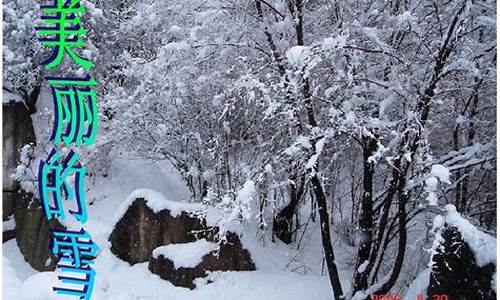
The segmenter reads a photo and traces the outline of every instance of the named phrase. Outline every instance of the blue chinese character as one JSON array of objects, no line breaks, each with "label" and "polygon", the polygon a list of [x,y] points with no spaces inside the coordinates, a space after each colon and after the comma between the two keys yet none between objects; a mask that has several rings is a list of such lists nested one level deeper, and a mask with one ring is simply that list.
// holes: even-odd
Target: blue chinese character
[{"label": "blue chinese character", "polygon": [[51,241],[51,251],[60,258],[60,263],[69,263],[74,266],[78,267],[94,263],[92,261],[99,248],[91,239],[90,235],[82,229],[79,231],[52,231],[53,238]]},{"label": "blue chinese character", "polygon": [[53,131],[51,139],[56,144],[63,142],[67,145],[74,143],[77,145],[84,143],[88,145],[94,142],[97,134],[98,110],[96,92],[89,87],[97,84],[96,80],[88,76],[85,78],[64,78],[46,77],[51,86],[55,111],[55,118]]},{"label": "blue chinese character", "polygon": [[[63,283],[76,284],[84,286],[81,289],[64,287],[53,287],[53,289],[56,293],[61,294],[73,296],[77,296],[81,299],[87,300],[91,297],[94,285],[95,275],[95,271],[88,265],[84,267],[64,266],[58,266],[60,271],[65,272],[73,273],[76,275],[81,275],[76,277],[68,276],[58,276],[58,279]],[[85,278],[82,278],[81,274],[85,274]]]},{"label": "blue chinese character", "polygon": [[[66,200],[74,199],[77,205],[77,211],[68,210],[77,219],[84,224],[87,220],[87,210],[85,205],[84,186],[84,181],[86,170],[77,160],[79,155],[73,151],[70,152],[62,163],[58,162],[62,154],[53,148],[47,160],[40,162],[38,179],[39,183],[39,191],[40,197],[44,211],[48,220],[52,219],[54,216],[58,216],[63,220],[66,218],[62,203],[63,195],[63,191]],[[71,174],[75,175],[74,185],[72,189],[67,180]],[[51,204],[53,201],[53,207]]]},{"label": "blue chinese character", "polygon": [[51,251],[60,258],[57,266],[60,271],[66,273],[73,273],[73,275],[63,276],[57,276],[62,283],[67,283],[75,285],[82,285],[82,289],[63,287],[53,287],[54,291],[59,294],[77,296],[81,299],[90,299],[94,285],[95,272],[90,266],[93,262],[99,248],[92,240],[91,237],[85,230],[81,229],[80,231],[51,231],[53,237],[51,241]]}]

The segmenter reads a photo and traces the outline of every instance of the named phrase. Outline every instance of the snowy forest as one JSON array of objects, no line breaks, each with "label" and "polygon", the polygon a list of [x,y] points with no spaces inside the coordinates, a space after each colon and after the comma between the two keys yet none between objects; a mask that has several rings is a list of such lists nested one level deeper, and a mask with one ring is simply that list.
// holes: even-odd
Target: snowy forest
[{"label": "snowy forest", "polygon": [[[78,299],[54,293],[53,287],[59,285],[57,259],[50,250],[51,229],[80,229],[72,218],[46,220],[39,195],[38,168],[54,147],[63,153],[75,150],[86,169],[85,191],[88,219],[84,226],[99,247],[93,266],[96,275],[91,300],[181,299],[302,300],[427,299],[496,299],[496,149],[496,0],[80,0],[86,11],[81,16],[85,45],[72,50],[95,63],[90,72],[67,59],[55,70],[47,70],[42,63],[52,51],[39,42],[36,27],[42,23],[40,6],[48,0],[3,0],[3,258],[3,299],[30,300]],[[54,103],[47,76],[83,77],[87,73],[97,80],[99,119],[97,136],[93,145],[55,146],[51,141],[54,121]]]}]

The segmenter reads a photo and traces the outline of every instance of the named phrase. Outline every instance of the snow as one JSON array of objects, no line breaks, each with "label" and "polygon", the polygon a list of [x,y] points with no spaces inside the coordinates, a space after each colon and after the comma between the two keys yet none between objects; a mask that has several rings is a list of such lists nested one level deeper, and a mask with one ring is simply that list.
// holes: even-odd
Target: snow
[{"label": "snow", "polygon": [[62,284],[58,281],[57,277],[56,272],[41,272],[32,276],[26,280],[23,284],[19,295],[22,300],[62,300],[69,298],[66,296],[60,295],[56,293],[52,290],[52,287],[57,286],[62,286]]},{"label": "snow", "polygon": [[356,123],[356,115],[351,111],[350,111],[345,114],[345,121],[346,125],[355,125]]},{"label": "snow", "polygon": [[[214,272],[206,279],[197,281],[198,287],[194,290],[177,287],[149,271],[147,262],[131,266],[111,253],[108,237],[116,221],[128,207],[135,196],[144,196],[153,209],[158,210],[168,208],[175,212],[198,210],[202,205],[184,202],[188,197],[187,189],[177,173],[167,166],[157,163],[120,157],[113,160],[107,177],[97,177],[87,182],[88,192],[87,196],[89,219],[84,226],[101,249],[95,261],[96,279],[92,300],[128,300],[151,299],[178,300],[184,299],[201,300],[217,299],[224,300],[238,299],[243,300],[268,299],[279,300],[324,300],[333,299],[328,278],[321,268],[323,258],[320,233],[317,227],[309,226],[300,250],[280,242],[272,243],[268,237],[263,241],[255,231],[249,231],[238,222],[227,222],[224,212],[210,210],[206,212],[207,223],[220,226],[221,231],[228,230],[235,232],[245,230],[245,234],[240,237],[243,247],[249,251],[258,271],[244,272]],[[4,279],[4,295],[17,295],[5,299],[36,300],[49,300],[68,299],[57,296],[52,290],[53,286],[60,285],[54,272],[38,272],[30,267],[21,254],[14,239],[3,244],[4,261],[10,263],[11,268],[4,267]],[[342,271],[349,267],[350,255],[339,248],[337,258],[343,286],[347,288],[350,284],[350,271]],[[252,182],[248,182],[239,189],[238,195],[242,201],[253,195]],[[116,211],[114,218],[109,217]],[[206,284],[207,279],[213,283]]]},{"label": "snow", "polygon": [[294,144],[288,147],[288,148],[284,150],[284,153],[290,156],[292,156],[299,151],[300,151],[300,148],[298,147]]},{"label": "snow", "polygon": [[446,212],[445,219],[446,223],[457,228],[461,234],[464,240],[469,246],[473,252],[478,266],[482,267],[490,263],[496,264],[496,238],[493,237],[481,231],[460,215],[457,211],[454,205],[449,204],[444,207]]},{"label": "snow", "polygon": [[302,67],[311,59],[312,55],[310,48],[306,46],[295,46],[293,47],[292,47],[286,51],[286,57],[290,64],[298,68]]},{"label": "snow", "polygon": [[397,23],[399,26],[403,26],[411,22],[415,19],[412,15],[410,11],[404,11],[404,12],[398,15],[397,18]]},{"label": "snow", "polygon": [[120,206],[115,213],[113,217],[115,224],[121,219],[126,212],[129,207],[139,198],[143,198],[145,201],[147,206],[153,210],[156,213],[166,209],[169,210],[171,216],[176,217],[180,215],[183,211],[190,212],[197,212],[203,210],[203,205],[199,204],[184,202],[173,201],[168,199],[163,195],[153,190],[147,189],[137,189],[130,194],[127,198]]},{"label": "snow", "polygon": [[492,277],[493,277],[491,282],[491,286],[495,293],[496,293],[497,289],[497,277],[496,272],[495,272]]},{"label": "snow", "polygon": [[315,152],[314,156],[313,154],[308,161],[305,166],[306,170],[310,170],[312,176],[315,171],[314,172],[314,167],[316,166],[319,156],[320,156],[324,146],[325,142],[325,138],[322,138],[316,142]]},{"label": "snow", "polygon": [[190,44],[184,41],[180,42],[171,42],[161,47],[161,52],[166,55],[171,54],[176,51],[187,51],[191,49],[191,48]]},{"label": "snow", "polygon": [[296,140],[296,143],[299,144],[306,149],[310,149],[312,147],[311,145],[308,137],[301,135],[299,135]]},{"label": "snow", "polygon": [[427,269],[423,270],[411,284],[408,289],[405,295],[404,300],[413,300],[417,299],[418,295],[421,294],[426,295],[427,293],[427,289],[429,284],[430,272],[430,268],[425,268]]},{"label": "snow", "polygon": [[431,171],[431,176],[433,176],[439,178],[440,181],[449,184],[451,184],[450,179],[450,172],[445,166],[438,164],[436,164],[432,166]]},{"label": "snow", "polygon": [[[283,300],[288,299],[321,300],[331,299],[330,291],[326,289],[327,285],[326,278],[288,274],[283,275],[256,271],[252,272],[219,272],[213,273],[206,279],[197,281],[197,288],[192,291],[184,288],[176,287],[149,272],[146,264],[140,264],[131,268],[133,272],[121,278],[113,278],[110,282],[111,286],[120,281],[129,283],[130,285],[120,284],[121,290],[112,289],[111,296],[105,299],[122,300],[138,299],[191,300],[208,300],[212,299],[225,300],[237,299],[242,300],[270,299]],[[199,284],[209,280],[213,282],[209,284]],[[104,299],[95,297],[96,300]]]},{"label": "snow", "polygon": [[238,191],[236,199],[235,208],[230,219],[236,219],[236,215],[241,213],[242,219],[248,220],[253,216],[252,207],[252,203],[254,203],[254,198],[256,194],[256,189],[254,180],[247,180],[244,184],[242,188]]},{"label": "snow", "polygon": [[382,287],[389,279],[390,275],[387,275],[375,284],[369,287],[367,290],[363,291],[359,291],[355,293],[351,299],[352,300],[362,300],[367,298]]},{"label": "snow", "polygon": [[479,69],[477,69],[474,62],[468,60],[462,59],[458,59],[446,66],[444,73],[445,72],[460,71],[466,72],[470,72],[475,76],[481,76]]},{"label": "snow", "polygon": [[412,153],[405,153],[403,156],[405,159],[406,160],[411,163],[412,161]]},{"label": "snow", "polygon": [[358,267],[357,271],[360,273],[363,273],[366,269],[367,265],[368,267],[369,262],[370,261],[366,260]]},{"label": "snow", "polygon": [[431,169],[430,176],[425,181],[425,189],[428,195],[426,198],[430,206],[436,206],[438,203],[438,198],[436,192],[438,184],[438,180],[447,184],[451,184],[450,179],[450,171],[444,166],[440,164],[434,164]]},{"label": "snow", "polygon": [[494,18],[487,16],[479,16],[477,19],[478,24],[489,27],[495,28],[496,26],[496,22],[495,18]]},{"label": "snow", "polygon": [[[9,273],[13,278],[17,278],[21,281],[25,281],[29,277],[37,273],[37,271],[27,264],[24,259],[19,249],[15,240],[14,239],[3,243],[3,256],[4,268],[3,270],[4,274],[3,278],[6,278],[5,274]],[[11,271],[5,266],[8,264],[13,267]]]},{"label": "snow", "polygon": [[444,223],[444,219],[443,216],[439,215],[437,215],[433,220],[433,230],[434,230],[441,227],[441,225],[442,227]]},{"label": "snow", "polygon": [[309,138],[305,136],[299,135],[296,139],[294,143],[286,149],[284,151],[285,154],[292,156],[296,153],[300,151],[302,149],[309,149],[313,146],[310,143]]},{"label": "snow", "polygon": [[326,51],[330,51],[337,50],[343,48],[346,44],[347,39],[347,35],[340,35],[336,37],[329,37],[324,39],[322,45],[321,44],[322,49]]},{"label": "snow", "polygon": [[393,52],[390,46],[381,40],[378,35],[380,31],[379,29],[371,27],[364,27],[362,31],[366,36],[385,52],[389,53]]},{"label": "snow", "polygon": [[[213,299],[226,300],[249,300],[262,299],[285,300],[293,299],[300,300],[327,300],[332,299],[331,289],[329,285],[328,277],[309,274],[303,275],[280,270],[287,260],[283,260],[283,249],[279,250],[272,248],[262,249],[262,246],[257,246],[258,241],[252,246],[261,248],[262,256],[258,255],[257,265],[264,266],[262,270],[243,272],[212,272],[207,278],[196,280],[197,288],[193,290],[175,286],[149,271],[147,262],[131,266],[126,262],[120,260],[111,253],[108,247],[104,247],[95,262],[96,280],[92,300],[132,300],[147,299],[180,300],[186,299],[195,300],[209,300]],[[13,276],[9,276],[9,280],[4,280],[4,295],[15,295],[15,297],[6,299],[35,300],[50,300],[69,299],[56,295],[52,290],[52,286],[60,286],[56,272],[45,272],[39,273],[33,272],[31,276],[27,278],[16,277],[22,281],[20,282]],[[26,268],[27,264],[23,259],[21,253],[8,253],[8,260],[16,259],[14,268]],[[4,275],[13,275],[12,268],[8,271],[4,266]]]},{"label": "snow", "polygon": [[24,103],[24,102],[23,98],[19,95],[14,94],[4,89],[2,89],[2,99],[3,104],[12,103],[10,102],[17,103]]},{"label": "snow", "polygon": [[[469,93],[477,76],[464,72],[441,77],[432,102],[433,119],[423,123],[414,103],[432,80],[433,61],[429,59],[443,43],[439,28],[457,16],[461,24],[449,32],[454,36],[480,30],[485,35],[471,34],[459,40],[441,75],[450,70],[474,70],[470,62],[476,62],[482,79],[476,141],[494,140],[494,118],[489,118],[496,104],[490,63],[496,54],[495,45],[496,10],[488,5],[467,5],[465,9],[435,1],[439,18],[429,18],[429,10],[418,5],[406,5],[394,10],[382,1],[346,7],[341,1],[338,8],[327,1],[304,1],[304,24],[300,24],[301,12],[291,13],[286,1],[263,2],[260,16],[248,2],[229,3],[214,1],[128,1],[99,3],[98,7],[110,7],[109,11],[102,10],[85,0],[92,21],[103,25],[89,27],[89,55],[98,58],[97,48],[102,50],[101,60],[111,73],[98,69],[96,74],[109,75],[109,87],[103,90],[101,139],[95,143],[110,143],[116,152],[133,152],[143,157],[173,160],[184,175],[203,173],[212,194],[230,200],[227,208],[245,220],[256,216],[253,205],[257,205],[268,225],[253,233],[249,228],[257,224],[238,220],[244,229],[244,241],[261,269],[254,273],[227,272],[213,275],[213,283],[191,292],[179,289],[149,273],[146,263],[131,267],[109,254],[108,233],[138,195],[142,195],[152,209],[197,210],[186,198],[175,195],[186,188],[168,176],[163,176],[155,162],[143,169],[147,162],[123,158],[121,172],[109,171],[103,179],[101,169],[90,162],[86,195],[90,218],[86,226],[103,250],[96,262],[99,278],[95,298],[118,299],[222,299],[226,298],[279,299],[331,299],[329,283],[321,269],[324,256],[312,230],[318,230],[316,215],[297,214],[295,236],[304,241],[285,245],[270,240],[272,216],[290,199],[291,172],[301,174],[305,165],[322,167],[317,170],[331,204],[332,237],[342,279],[352,280],[356,251],[346,243],[357,219],[355,210],[360,188],[357,180],[360,176],[359,147],[353,143],[361,126],[379,130],[380,139],[391,152],[398,153],[397,147],[407,134],[419,138],[417,150],[404,158],[413,162],[408,169],[408,192],[420,200],[421,185],[427,177],[420,178],[421,166],[427,166],[427,157],[451,149],[446,142],[454,125],[453,118],[461,108],[453,108],[453,95]],[[42,46],[33,42],[32,21],[38,14],[31,1],[7,1],[6,15],[8,28],[4,59],[8,63],[6,83],[29,86],[37,82],[44,66],[32,68]],[[280,154],[299,133],[310,135],[311,127],[304,125],[304,130],[293,129],[294,111],[299,123],[305,121],[301,79],[309,79],[317,120],[325,133],[336,133],[333,142],[325,145],[325,157],[305,157],[307,145],[298,142],[285,151],[294,158]],[[469,170],[484,172],[471,174],[470,185],[478,185],[477,201],[494,188],[488,167],[482,164]],[[377,167],[375,187],[383,199],[391,169],[391,157]],[[431,204],[437,204],[437,188],[451,180],[437,169],[426,182]],[[449,161],[439,162],[451,171],[482,160],[468,160],[461,148]],[[408,235],[408,258],[416,251],[411,243],[425,235],[425,224],[412,221],[407,230],[419,229],[418,234]],[[13,251],[5,255],[18,277],[24,261],[14,259],[20,254]],[[394,243],[389,243],[387,253],[380,257],[382,274],[389,269]],[[271,38],[285,69],[278,70],[265,35]],[[308,209],[313,197],[306,178],[301,205]],[[340,12],[345,21],[336,29],[330,16],[333,10]],[[39,274],[28,283],[39,289],[37,283],[51,280],[48,275]],[[304,43],[298,43],[294,25],[304,25]],[[403,271],[394,290],[403,290],[409,275]],[[208,216],[215,222],[225,222],[224,211]],[[377,107],[379,102],[381,127],[373,125]],[[404,45],[394,38],[393,27],[402,32]],[[335,106],[330,112],[335,121],[328,125],[326,110],[330,105]],[[416,200],[408,209],[411,217],[420,207]],[[482,151],[474,151],[474,159],[488,159]],[[452,186],[442,190],[442,196],[452,197]],[[12,289],[20,289],[27,278],[20,278]],[[36,132],[53,128],[35,123]],[[108,163],[103,152],[91,153]],[[344,101],[352,106],[346,110],[338,106]],[[311,69],[312,62],[321,61],[317,69]],[[260,121],[268,102],[267,118]],[[258,175],[268,162],[267,174]],[[398,213],[390,206],[390,218]],[[232,134],[224,136],[221,126]],[[257,180],[242,184],[251,176]],[[349,49],[341,50],[348,39]],[[372,156],[374,161],[384,156]],[[349,187],[354,196],[349,199]],[[212,205],[221,201],[206,201]],[[93,20],[105,16],[107,20]],[[91,161],[90,155],[81,155]],[[289,96],[292,101],[282,101]]]},{"label": "snow", "polygon": [[184,33],[184,29],[176,25],[172,25],[168,31],[166,32],[169,34],[176,37],[181,37]]},{"label": "snow", "polygon": [[456,118],[455,123],[460,125],[461,124],[465,124],[463,123],[467,122],[467,118],[465,116],[461,115],[460,115]]},{"label": "snow", "polygon": [[[268,299],[279,300],[324,300],[333,299],[328,278],[321,270],[323,257],[320,241],[320,233],[317,227],[309,226],[300,251],[281,242],[273,243],[268,239],[262,242],[255,231],[241,236],[242,245],[249,251],[258,271],[244,272],[214,272],[206,279],[197,281],[197,288],[193,290],[177,287],[149,271],[147,262],[131,266],[111,253],[108,239],[114,220],[108,216],[113,212],[128,207],[130,199],[123,195],[140,184],[151,188],[131,192],[135,196],[146,196],[157,209],[164,207],[188,209],[199,206],[183,202],[174,203],[173,199],[182,201],[184,185],[174,175],[155,173],[156,166],[140,161],[118,159],[112,163],[112,175],[89,182],[90,191],[88,199],[92,200],[93,204],[88,206],[89,219],[85,227],[102,250],[95,261],[96,281],[92,300],[128,300],[151,299],[178,300],[184,299],[201,300],[217,299],[224,300],[238,299],[243,300]],[[8,275],[9,281],[4,281],[4,295],[17,295],[7,299],[34,300],[55,300],[62,299],[52,292],[52,286],[59,285],[56,272],[47,272],[39,273],[28,265],[17,247],[15,239],[4,243],[4,261],[9,261],[12,268],[4,268],[4,275]],[[350,256],[339,249],[337,258],[342,278],[342,284],[346,289],[349,285],[350,273],[343,275],[343,270],[349,266]],[[209,212],[207,223],[214,223],[224,216]],[[251,194],[251,182],[240,193],[241,197]],[[145,182],[146,172],[153,173],[157,177]],[[163,188],[155,185],[155,182],[163,182]],[[152,188],[161,189],[161,193],[152,191]],[[127,169],[126,164],[134,166]],[[213,283],[206,284],[207,279]]]},{"label": "snow", "polygon": [[426,198],[430,206],[435,206],[439,203],[437,203],[438,199],[435,193],[435,191],[437,187],[438,181],[436,177],[430,177],[425,180],[425,189],[428,194],[427,198]]},{"label": "snow", "polygon": [[217,272],[208,277],[207,280],[215,280],[213,283],[203,287],[204,298],[199,297],[197,292],[192,299],[237,299],[241,300],[270,299],[276,300],[281,299],[286,299],[323,300],[332,299],[331,291],[324,288],[330,286],[326,285],[326,278],[315,276],[304,276],[291,273],[285,273],[281,275],[274,273],[270,273],[254,271],[255,272]]},{"label": "snow", "polygon": [[388,97],[380,101],[379,108],[379,114],[381,117],[385,117],[388,110],[390,108],[394,101],[394,99],[390,97]]},{"label": "snow", "polygon": [[[445,212],[444,216],[438,215],[434,218],[432,231],[436,234],[431,249],[431,259],[427,269],[418,276],[409,288],[408,293],[405,299],[415,299],[411,297],[428,286],[429,273],[433,262],[432,257],[441,246],[444,241],[441,233],[445,224],[455,227],[460,233],[463,239],[473,252],[476,264],[480,267],[486,266],[491,263],[496,266],[496,238],[481,231],[458,213],[454,205],[448,204],[444,207]],[[496,292],[496,271],[492,276],[491,285]]]},{"label": "snow", "polygon": [[15,268],[7,257],[3,257],[2,265],[3,265],[2,275],[3,281],[3,286],[2,293],[3,299],[16,299],[16,297],[19,293],[22,283],[23,282],[19,279]]},{"label": "snow", "polygon": [[9,230],[13,230],[15,227],[15,221],[13,217],[12,217],[6,221],[3,221],[3,227],[2,227],[4,232]]},{"label": "snow", "polygon": [[493,153],[496,153],[495,147],[495,143],[489,142],[490,143],[481,144],[477,143],[471,146],[462,148],[457,151],[451,151],[446,154],[440,158],[440,162],[445,166],[451,171],[462,168],[472,164],[478,163],[482,157],[488,157],[494,155]]},{"label": "snow", "polygon": [[211,252],[219,250],[219,245],[215,243],[209,242],[205,239],[201,239],[194,242],[182,244],[171,244],[163,246],[158,247],[154,249],[152,255],[154,258],[158,258],[159,256],[163,256],[173,261],[175,269],[178,269],[182,267],[187,268],[193,268],[202,262],[203,257]]},{"label": "snow", "polygon": [[379,140],[377,143],[377,145],[378,147],[376,152],[372,155],[368,157],[367,161],[371,163],[375,163],[384,156],[384,152],[385,154],[389,149],[384,146]]},{"label": "snow", "polygon": [[103,13],[102,9],[96,8],[96,6],[91,1],[87,0],[83,0],[82,3],[85,7],[92,17],[103,17]]}]

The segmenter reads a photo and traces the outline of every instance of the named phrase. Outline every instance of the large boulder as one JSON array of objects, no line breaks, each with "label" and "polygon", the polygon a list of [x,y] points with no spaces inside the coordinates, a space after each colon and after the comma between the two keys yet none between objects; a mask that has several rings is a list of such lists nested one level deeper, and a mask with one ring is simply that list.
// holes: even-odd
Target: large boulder
[{"label": "large boulder", "polygon": [[194,288],[193,279],[205,276],[207,271],[223,271],[256,270],[248,251],[244,249],[238,235],[229,231],[221,232],[217,226],[210,226],[205,215],[201,214],[203,207],[197,204],[184,203],[166,200],[161,194],[148,190],[142,189],[132,193],[115,214],[115,226],[109,237],[111,244],[111,251],[117,256],[131,265],[148,261],[151,272],[157,274],[162,278],[170,281],[176,285],[190,288]]},{"label": "large boulder", "polygon": [[3,243],[15,238],[15,223],[14,218],[12,215],[8,220],[3,222],[3,240],[2,238]]},{"label": "large boulder", "polygon": [[[4,241],[15,237],[20,250],[26,261],[35,269],[39,271],[55,270],[56,260],[49,249],[50,238],[49,229],[64,229],[62,225],[55,220],[48,222],[41,207],[38,199],[31,194],[21,190],[18,182],[12,179],[11,175],[20,162],[20,151],[25,145],[36,143],[36,137],[31,115],[35,110],[29,108],[22,97],[9,92],[4,89],[3,94],[3,198],[3,217],[4,221],[14,214],[15,229],[10,229],[3,232]],[[29,97],[33,105],[40,91],[38,87]]]},{"label": "large boulder", "polygon": [[57,262],[57,258],[52,253],[49,248],[50,240],[50,230],[63,230],[66,228],[55,219],[48,221],[44,213],[39,200],[33,194],[25,192],[21,190],[16,197],[14,218],[15,222],[15,236],[17,244],[26,261],[35,269],[39,271],[49,271],[54,270]]},{"label": "large boulder", "polygon": [[10,176],[17,166],[20,158],[20,149],[27,144],[36,142],[35,132],[29,110],[23,102],[12,94],[4,92],[3,115],[3,204],[3,221],[13,214],[14,208],[14,204],[19,196],[18,192],[19,186],[17,182],[13,180]]},{"label": "large boulder", "polygon": [[4,243],[10,240],[15,238],[15,230],[11,229],[13,230],[4,230],[3,232],[2,239],[3,243]]},{"label": "large boulder", "polygon": [[147,204],[148,199],[144,198],[136,198],[128,208],[123,216],[116,224],[109,238],[111,245],[111,251],[121,259],[130,263],[131,265],[148,261],[154,248],[159,246],[174,243],[188,243],[204,237],[213,236],[213,234],[207,226],[205,220],[197,217],[185,211],[178,212],[174,214],[168,209],[163,209],[156,212]]},{"label": "large boulder", "polygon": [[229,233],[226,241],[220,244],[209,242],[205,239],[197,240],[199,241],[183,244],[172,244],[156,248],[149,262],[149,270],[153,273],[158,275],[163,279],[170,281],[175,285],[192,289],[196,287],[193,279],[206,277],[210,271],[248,271],[255,270],[255,266],[251,259],[249,252],[244,249],[237,235]]},{"label": "large boulder", "polygon": [[430,274],[428,291],[429,299],[434,299],[434,295],[447,295],[447,299],[467,300],[468,299],[496,299],[496,293],[492,288],[493,283],[492,279],[495,273],[496,265],[491,262],[480,262],[478,258],[482,260],[485,258],[476,256],[482,254],[470,247],[479,247],[487,251],[495,251],[495,244],[488,245],[479,239],[480,235],[473,241],[469,240],[475,244],[470,246],[464,239],[458,228],[447,224],[441,235],[442,239],[440,244],[432,258],[432,266]]}]

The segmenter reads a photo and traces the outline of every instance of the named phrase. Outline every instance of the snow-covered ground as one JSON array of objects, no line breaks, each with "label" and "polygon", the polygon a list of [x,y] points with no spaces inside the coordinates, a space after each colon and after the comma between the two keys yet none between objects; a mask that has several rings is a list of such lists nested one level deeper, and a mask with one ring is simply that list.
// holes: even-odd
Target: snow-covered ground
[{"label": "snow-covered ground", "polygon": [[[110,175],[106,178],[98,178],[93,182],[87,183],[87,201],[93,204],[88,206],[89,212],[89,219],[85,227],[102,250],[95,261],[96,281],[92,299],[98,300],[173,299],[237,299],[310,300],[333,299],[327,276],[321,276],[323,257],[318,229],[310,225],[310,230],[306,233],[298,251],[296,245],[286,245],[282,243],[274,243],[249,229],[242,238],[243,245],[250,251],[258,271],[246,272],[222,272],[212,273],[207,279],[200,279],[196,289],[192,290],[175,286],[148,271],[147,262],[131,266],[110,253],[108,239],[116,213],[129,194],[139,188],[148,188],[158,191],[170,199],[182,201],[188,198],[188,192],[183,183],[168,166],[137,160],[116,159],[112,164]],[[18,249],[14,239],[3,245],[3,259],[4,263],[3,276],[3,299],[40,300],[69,299],[56,295],[52,290],[52,286],[60,286],[55,272],[37,272],[26,263]],[[338,243],[337,258],[340,267],[344,288],[348,289],[349,273],[341,271],[349,266],[349,254],[352,250]],[[212,283],[206,284],[209,279]]]}]

